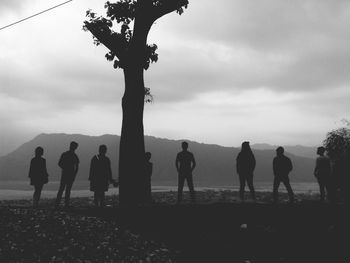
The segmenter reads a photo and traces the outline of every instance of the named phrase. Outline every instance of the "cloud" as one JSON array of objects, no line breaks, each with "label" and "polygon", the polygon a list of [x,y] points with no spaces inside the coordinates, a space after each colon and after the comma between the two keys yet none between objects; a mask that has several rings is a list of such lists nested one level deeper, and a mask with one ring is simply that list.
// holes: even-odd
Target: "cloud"
[{"label": "cloud", "polygon": [[26,1],[20,0],[1,0],[0,3],[0,13],[4,13],[9,11],[13,12],[17,12],[24,6]]},{"label": "cloud", "polygon": [[[220,87],[227,87],[256,88],[262,86],[281,91],[292,91],[301,92],[307,89],[317,90],[338,87],[349,83],[350,55],[349,49],[350,37],[347,32],[350,21],[350,3],[346,1],[321,1],[315,0],[299,1],[279,1],[275,0],[253,1],[223,1],[192,1],[185,13],[181,17],[173,16],[158,22],[154,27],[155,32],[152,36],[153,43],[159,41],[160,63],[162,63],[162,47],[168,44],[173,51],[181,60],[177,59],[179,65],[172,72],[181,72],[182,79],[186,79],[191,75],[203,78],[203,83],[213,86],[214,81]],[[164,38],[171,39],[165,43]]]},{"label": "cloud", "polygon": [[[346,109],[350,94],[347,90],[350,84],[350,59],[348,26],[350,22],[350,5],[349,1],[303,0],[288,1],[270,0],[253,1],[233,0],[192,0],[182,17],[174,13],[163,17],[153,25],[148,41],[159,46],[159,61],[145,72],[145,83],[154,96],[154,103],[146,105],[145,130],[149,134],[165,137],[186,138],[228,145],[238,144],[245,135],[257,142],[270,142],[274,139],[291,143],[299,141],[309,144],[320,139],[336,120],[346,117]],[[121,110],[120,102],[124,87],[123,72],[115,69],[104,57],[107,50],[104,46],[94,47],[90,33],[81,31],[86,9],[91,8],[103,15],[103,1],[75,1],[71,4],[17,26],[1,33],[0,74],[1,122],[10,128],[1,131],[9,135],[14,129],[44,132],[54,131],[99,134],[104,132],[115,133],[120,130]],[[35,8],[29,5],[25,12],[33,12],[47,8],[47,1],[37,0]],[[14,10],[26,1],[1,1],[0,6],[10,6]],[[257,135],[256,127],[261,127]]]}]

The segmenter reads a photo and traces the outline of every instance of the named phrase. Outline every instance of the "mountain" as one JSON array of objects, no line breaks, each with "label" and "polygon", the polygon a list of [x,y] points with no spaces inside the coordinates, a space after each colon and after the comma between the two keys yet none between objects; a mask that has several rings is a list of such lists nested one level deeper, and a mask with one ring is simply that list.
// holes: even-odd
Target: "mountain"
[{"label": "mountain", "polygon": [[[60,178],[60,170],[57,164],[60,154],[68,149],[70,141],[76,141],[80,144],[76,152],[80,160],[80,168],[77,176],[77,180],[87,180],[90,162],[91,158],[96,154],[100,144],[106,144],[108,148],[107,154],[110,158],[112,163],[113,177],[117,179],[117,170],[118,150],[120,137],[116,135],[90,136],[75,134],[40,134],[32,140],[24,144],[11,153],[0,158],[0,180],[27,180],[29,165],[31,159],[34,155],[34,149],[38,146],[44,147],[44,156],[47,161],[47,166],[51,181],[58,181]],[[238,177],[235,171],[235,160],[240,148],[229,147],[225,147],[189,141],[189,150],[194,153],[197,164],[194,174],[196,185],[205,186],[221,186],[237,184]],[[152,181],[154,185],[177,185],[177,176],[175,166],[175,159],[176,155],[181,149],[181,141],[164,139],[149,136],[145,136],[145,142],[146,150],[152,153],[152,160],[154,167]],[[253,150],[257,161],[257,166],[255,172],[255,180],[262,182],[271,182],[273,177],[272,172],[272,160],[275,155],[275,150]],[[312,173],[314,165],[314,159],[302,157],[286,153],[292,160],[294,165],[294,169],[291,174],[291,180],[295,182],[309,182],[314,181]]]},{"label": "mountain", "polygon": [[[290,146],[292,145],[283,145],[283,146],[285,150],[286,151],[294,155],[303,157],[315,159],[316,158],[316,154],[317,146],[311,147],[304,146],[300,145]],[[274,150],[279,146],[273,145],[271,145],[263,143],[258,143],[260,144],[255,144],[251,145],[252,150],[253,149],[260,150]]]}]

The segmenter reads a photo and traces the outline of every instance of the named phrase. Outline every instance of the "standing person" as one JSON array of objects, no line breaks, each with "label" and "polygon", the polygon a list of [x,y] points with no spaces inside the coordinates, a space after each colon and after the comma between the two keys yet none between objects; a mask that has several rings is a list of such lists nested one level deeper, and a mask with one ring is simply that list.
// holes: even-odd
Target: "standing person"
[{"label": "standing person", "polygon": [[59,205],[62,197],[63,191],[65,191],[65,206],[69,208],[70,195],[71,189],[79,168],[79,159],[75,152],[75,151],[78,147],[78,143],[73,141],[70,144],[70,149],[62,154],[59,160],[58,164],[62,171],[60,184],[58,194],[57,192],[56,205],[56,209]]},{"label": "standing person", "polygon": [[343,187],[341,188],[343,195],[344,199],[344,203],[349,206],[350,204],[350,147],[347,147],[346,151],[345,152],[345,161],[346,165],[345,166],[345,170],[343,176],[344,176],[342,181],[343,183]]},{"label": "standing person", "polygon": [[191,200],[195,202],[195,193],[194,189],[192,172],[196,166],[196,163],[193,154],[187,150],[188,148],[188,143],[186,142],[182,142],[182,151],[178,153],[176,159],[175,164],[178,174],[178,202],[180,203],[182,200],[182,196],[184,183],[185,179],[186,179],[190,192]]},{"label": "standing person", "polygon": [[317,148],[317,153],[319,156],[316,160],[316,166],[315,164],[314,174],[318,182],[320,190],[320,201],[323,202],[325,201],[326,192],[327,190],[327,197],[330,201],[331,198],[330,185],[331,168],[330,159],[326,156],[324,155],[325,151],[325,148],[321,146]]},{"label": "standing person", "polygon": [[153,169],[153,165],[151,161],[150,163],[151,155],[151,153],[150,152],[146,152],[145,155],[145,194],[145,200],[143,200],[147,203],[151,203],[152,201],[152,197],[151,182],[151,178]]},{"label": "standing person", "polygon": [[334,172],[333,176],[340,191],[341,197],[343,200],[345,204],[350,204],[350,147],[347,147],[341,157],[336,162],[335,169],[334,167],[335,172]]},{"label": "standing person", "polygon": [[46,166],[46,160],[42,157],[44,152],[43,148],[39,146],[35,150],[35,157],[31,159],[29,172],[30,184],[34,186],[33,203],[33,207],[37,207],[40,199],[42,189],[44,184],[48,183],[48,174]]},{"label": "standing person", "polygon": [[256,200],[254,187],[253,184],[253,173],[256,165],[256,161],[253,153],[251,149],[248,141],[242,143],[242,147],[236,159],[236,170],[239,176],[240,186],[240,198],[242,201],[244,200],[245,184],[247,182],[252,198],[254,201]]},{"label": "standing person", "polygon": [[291,187],[288,175],[293,168],[292,163],[290,159],[284,155],[284,148],[280,146],[276,150],[276,156],[273,160],[273,171],[274,175],[273,192],[273,200],[276,204],[278,201],[278,189],[281,182],[284,184],[288,192],[290,203],[294,202],[294,194]]},{"label": "standing person", "polygon": [[90,189],[94,194],[94,202],[96,207],[105,207],[105,193],[108,189],[110,183],[116,183],[112,178],[112,174],[111,165],[110,159],[106,156],[107,150],[106,145],[99,145],[99,154],[95,155],[91,160],[90,167],[89,182],[90,180]]}]

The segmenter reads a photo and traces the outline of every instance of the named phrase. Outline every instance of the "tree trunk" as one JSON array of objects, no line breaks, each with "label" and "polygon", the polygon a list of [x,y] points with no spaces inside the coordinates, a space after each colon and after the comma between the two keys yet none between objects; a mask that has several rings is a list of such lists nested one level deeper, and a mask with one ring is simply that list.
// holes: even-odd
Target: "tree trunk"
[{"label": "tree trunk", "polygon": [[145,96],[144,73],[145,54],[147,41],[147,37],[153,21],[148,19],[145,12],[140,12],[135,20],[133,35],[127,57],[127,64],[124,68],[125,88],[125,92],[122,101],[123,116],[119,155],[119,179],[120,185],[119,192],[120,204],[125,206],[136,205],[144,202],[145,192],[144,175],[145,155],[144,134],[143,123],[144,101]]},{"label": "tree trunk", "polygon": [[124,69],[125,85],[125,92],[122,101],[123,116],[119,155],[119,177],[120,187],[119,196],[121,205],[136,205],[142,203],[144,188],[143,182],[144,176],[145,149],[144,142],[143,116],[144,106],[144,89],[143,68],[134,66]]}]

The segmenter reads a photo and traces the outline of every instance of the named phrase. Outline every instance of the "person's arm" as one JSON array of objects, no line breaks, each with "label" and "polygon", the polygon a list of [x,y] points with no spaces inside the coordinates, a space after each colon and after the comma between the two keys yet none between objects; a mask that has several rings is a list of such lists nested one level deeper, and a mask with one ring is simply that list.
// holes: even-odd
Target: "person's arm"
[{"label": "person's arm", "polygon": [[61,154],[58,164],[58,165],[62,170],[63,168],[63,158],[64,154]]},{"label": "person's arm", "polygon": [[191,171],[193,171],[194,170],[196,166],[196,162],[193,153],[191,157],[192,161],[191,159],[192,163],[192,164]]},{"label": "person's arm", "polygon": [[317,157],[314,170],[314,176],[317,177],[318,173],[319,168],[318,170],[319,164],[319,160]]},{"label": "person's arm", "polygon": [[151,163],[150,166],[150,178],[152,176],[153,172],[153,163]]},{"label": "person's arm", "polygon": [[29,171],[28,176],[30,178],[32,178],[33,174],[33,158],[30,163]]},{"label": "person's arm", "polygon": [[43,160],[44,167],[44,171],[46,176],[48,177],[49,175],[47,169],[46,163],[46,159]]},{"label": "person's arm", "polygon": [[276,159],[275,157],[273,160],[273,173],[275,177],[277,174],[277,168],[276,165],[277,167],[276,162],[277,162]]},{"label": "person's arm", "polygon": [[94,157],[93,157],[90,162],[90,167],[88,180],[91,181],[93,180],[94,163]]},{"label": "person's arm", "polygon": [[252,171],[254,171],[256,166],[256,160],[254,154],[252,154]]},{"label": "person's arm", "polygon": [[177,154],[175,162],[175,165],[178,172],[179,172],[179,154]]},{"label": "person's arm", "polygon": [[79,159],[76,155],[76,162],[75,166],[74,175],[77,175],[79,168]]},{"label": "person's arm", "polygon": [[293,169],[293,167],[291,159],[288,158],[289,164],[289,171],[290,173]]},{"label": "person's arm", "polygon": [[112,177],[112,172],[110,159],[108,157],[107,159],[108,167],[107,171],[108,175],[108,180],[112,183],[114,183],[114,181]]},{"label": "person's arm", "polygon": [[75,166],[75,170],[74,174],[77,175],[79,168],[79,164],[78,162]]}]

